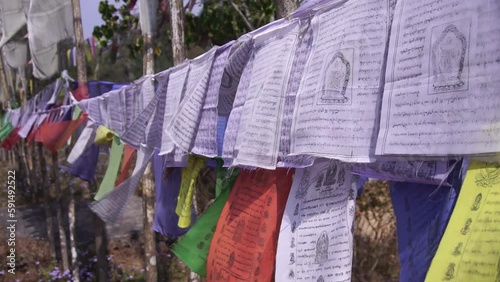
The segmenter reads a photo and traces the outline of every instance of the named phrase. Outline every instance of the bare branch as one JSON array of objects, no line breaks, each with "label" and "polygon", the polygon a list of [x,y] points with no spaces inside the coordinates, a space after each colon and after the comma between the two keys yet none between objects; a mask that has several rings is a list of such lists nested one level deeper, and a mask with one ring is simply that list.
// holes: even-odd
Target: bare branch
[{"label": "bare branch", "polygon": [[255,29],[244,14],[241,11],[235,3],[231,0],[229,0],[230,3],[232,7],[233,7],[243,20],[245,24],[250,31],[253,31]]}]

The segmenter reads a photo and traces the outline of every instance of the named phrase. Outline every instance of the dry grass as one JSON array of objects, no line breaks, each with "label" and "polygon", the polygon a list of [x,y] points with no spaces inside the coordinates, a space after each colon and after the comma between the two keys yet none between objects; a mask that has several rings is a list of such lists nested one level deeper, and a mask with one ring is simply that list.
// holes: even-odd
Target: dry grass
[{"label": "dry grass", "polygon": [[356,226],[354,238],[355,245],[354,250],[353,281],[366,282],[377,282],[382,281],[387,282],[399,280],[399,264],[396,231],[396,224],[387,182],[383,181],[374,181],[365,183],[362,194],[357,198],[356,213]]}]

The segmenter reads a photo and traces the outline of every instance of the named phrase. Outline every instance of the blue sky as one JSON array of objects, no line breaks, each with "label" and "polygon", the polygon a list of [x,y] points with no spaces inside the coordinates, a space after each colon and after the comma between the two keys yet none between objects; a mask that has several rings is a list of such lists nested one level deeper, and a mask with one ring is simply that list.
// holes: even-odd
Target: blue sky
[{"label": "blue sky", "polygon": [[[87,38],[91,36],[94,26],[103,24],[101,17],[101,15],[98,11],[98,7],[100,0],[82,0],[80,3],[81,7],[82,17],[82,22],[84,33],[84,37]],[[110,3],[114,3],[114,0],[111,0]]]}]

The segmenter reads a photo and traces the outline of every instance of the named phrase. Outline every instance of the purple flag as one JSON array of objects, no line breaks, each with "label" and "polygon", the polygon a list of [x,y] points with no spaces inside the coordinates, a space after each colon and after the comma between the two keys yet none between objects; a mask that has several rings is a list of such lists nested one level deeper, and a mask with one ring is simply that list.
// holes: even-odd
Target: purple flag
[{"label": "purple flag", "polygon": [[218,116],[217,129],[217,139],[218,155],[220,156],[222,155],[223,139],[224,141],[225,132],[227,125],[228,121],[228,117],[226,116]]},{"label": "purple flag", "polygon": [[[155,188],[156,199],[155,208],[155,214],[153,226],[153,230],[166,236],[175,238],[184,235],[190,228],[180,228],[178,225],[179,218],[175,211],[177,204],[177,197],[179,193],[181,181],[182,168],[169,168],[168,176],[164,179],[164,162],[165,156],[158,156],[159,149],[154,153],[154,166]],[[196,212],[192,211],[191,226],[196,221]]]},{"label": "purple flag", "polygon": [[70,173],[74,176],[79,178],[85,181],[89,182],[93,181],[96,171],[97,164],[99,153],[99,145],[93,144],[86,148],[78,159],[76,159],[74,163],[65,168],[66,171]]},{"label": "purple flag", "polygon": [[456,199],[456,192],[454,188],[447,186],[441,186],[424,184],[401,182],[390,182],[391,197],[396,218],[399,255],[401,267],[400,270],[400,281],[424,281],[429,267],[436,251],[448,222],[452,210]]}]

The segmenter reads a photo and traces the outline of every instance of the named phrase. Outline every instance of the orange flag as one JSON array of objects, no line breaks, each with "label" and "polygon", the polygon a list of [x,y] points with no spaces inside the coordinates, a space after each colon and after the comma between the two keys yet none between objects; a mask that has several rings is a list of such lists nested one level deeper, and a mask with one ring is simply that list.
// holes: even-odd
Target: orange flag
[{"label": "orange flag", "polygon": [[275,260],[279,230],[288,195],[291,187],[293,175],[293,169],[284,169],[270,170],[258,169],[253,171],[242,171],[239,176],[228,200],[223,209],[212,240],[207,261],[207,281],[222,281],[226,282],[235,281],[256,281],[261,282],[272,281],[274,276]]}]

